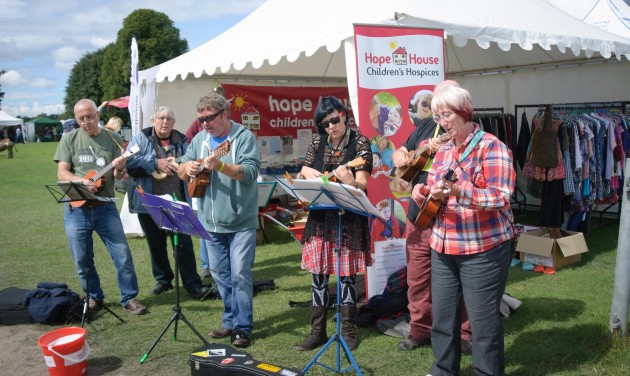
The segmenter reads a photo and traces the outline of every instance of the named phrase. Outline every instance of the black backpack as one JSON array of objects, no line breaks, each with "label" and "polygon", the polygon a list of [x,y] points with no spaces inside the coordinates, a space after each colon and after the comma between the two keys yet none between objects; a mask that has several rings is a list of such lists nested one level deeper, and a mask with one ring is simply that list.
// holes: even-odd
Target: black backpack
[{"label": "black backpack", "polygon": [[35,322],[49,324],[64,324],[76,320],[81,317],[82,308],[81,301],[81,297],[64,283],[45,282],[41,282],[37,285],[37,289],[31,290],[26,294],[25,305],[28,309],[30,316]]}]

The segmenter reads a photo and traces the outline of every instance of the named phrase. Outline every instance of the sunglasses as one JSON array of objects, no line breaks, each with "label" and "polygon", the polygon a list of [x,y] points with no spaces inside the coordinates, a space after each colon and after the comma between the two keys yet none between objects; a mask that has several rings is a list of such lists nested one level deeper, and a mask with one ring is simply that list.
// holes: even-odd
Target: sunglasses
[{"label": "sunglasses", "polygon": [[202,124],[205,123],[209,123],[215,120],[215,118],[222,114],[224,110],[222,110],[214,114],[203,117],[198,118],[198,119]]},{"label": "sunglasses", "polygon": [[320,122],[320,126],[325,129],[329,127],[331,123],[332,124],[335,125],[340,123],[341,122],[341,118],[340,116],[336,116],[336,117],[331,118],[328,120]]}]

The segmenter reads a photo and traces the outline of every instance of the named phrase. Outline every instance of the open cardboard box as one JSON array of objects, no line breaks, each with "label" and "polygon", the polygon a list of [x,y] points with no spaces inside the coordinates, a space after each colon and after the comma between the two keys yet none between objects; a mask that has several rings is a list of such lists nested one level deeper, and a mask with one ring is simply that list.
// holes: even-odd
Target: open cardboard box
[{"label": "open cardboard box", "polygon": [[536,265],[542,265],[546,267],[552,266],[558,268],[576,263],[580,261],[582,253],[589,252],[583,234],[580,232],[562,231],[570,235],[555,239],[549,237],[549,230],[546,228],[536,230],[523,233],[518,238],[516,250],[521,253],[521,262],[530,262]]}]

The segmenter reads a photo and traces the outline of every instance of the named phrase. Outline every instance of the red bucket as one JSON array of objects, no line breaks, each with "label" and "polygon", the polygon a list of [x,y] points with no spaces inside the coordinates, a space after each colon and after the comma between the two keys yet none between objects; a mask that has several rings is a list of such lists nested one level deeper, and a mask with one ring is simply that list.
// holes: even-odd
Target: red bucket
[{"label": "red bucket", "polygon": [[54,330],[43,335],[39,338],[38,343],[42,350],[44,355],[44,359],[50,376],[81,376],[86,374],[87,361],[90,351],[89,345],[85,340],[86,330],[79,327],[69,327]]}]

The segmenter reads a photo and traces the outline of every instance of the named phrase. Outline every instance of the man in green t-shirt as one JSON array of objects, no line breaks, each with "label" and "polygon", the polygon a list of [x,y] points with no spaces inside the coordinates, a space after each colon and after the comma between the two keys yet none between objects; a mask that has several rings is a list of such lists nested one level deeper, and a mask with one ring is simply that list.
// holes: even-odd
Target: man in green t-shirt
[{"label": "man in green t-shirt", "polygon": [[[104,294],[94,262],[94,256],[92,235],[94,231],[100,236],[114,262],[117,273],[117,281],[120,292],[120,303],[124,310],[132,314],[140,315],[147,312],[147,308],[136,298],[138,294],[138,284],[131,253],[115,203],[111,200],[86,200],[88,201],[66,203],[64,207],[64,225],[77,272],[81,280],[83,290],[89,292],[89,308],[95,312],[103,306]],[[88,99],[81,99],[75,104],[74,113],[80,128],[67,133],[60,141],[54,159],[58,166],[57,178],[61,181],[80,181],[95,195],[106,199],[114,197],[114,178],[121,179],[126,175],[126,160],[121,154],[123,140],[121,136],[98,126],[100,115],[94,102]]]}]

